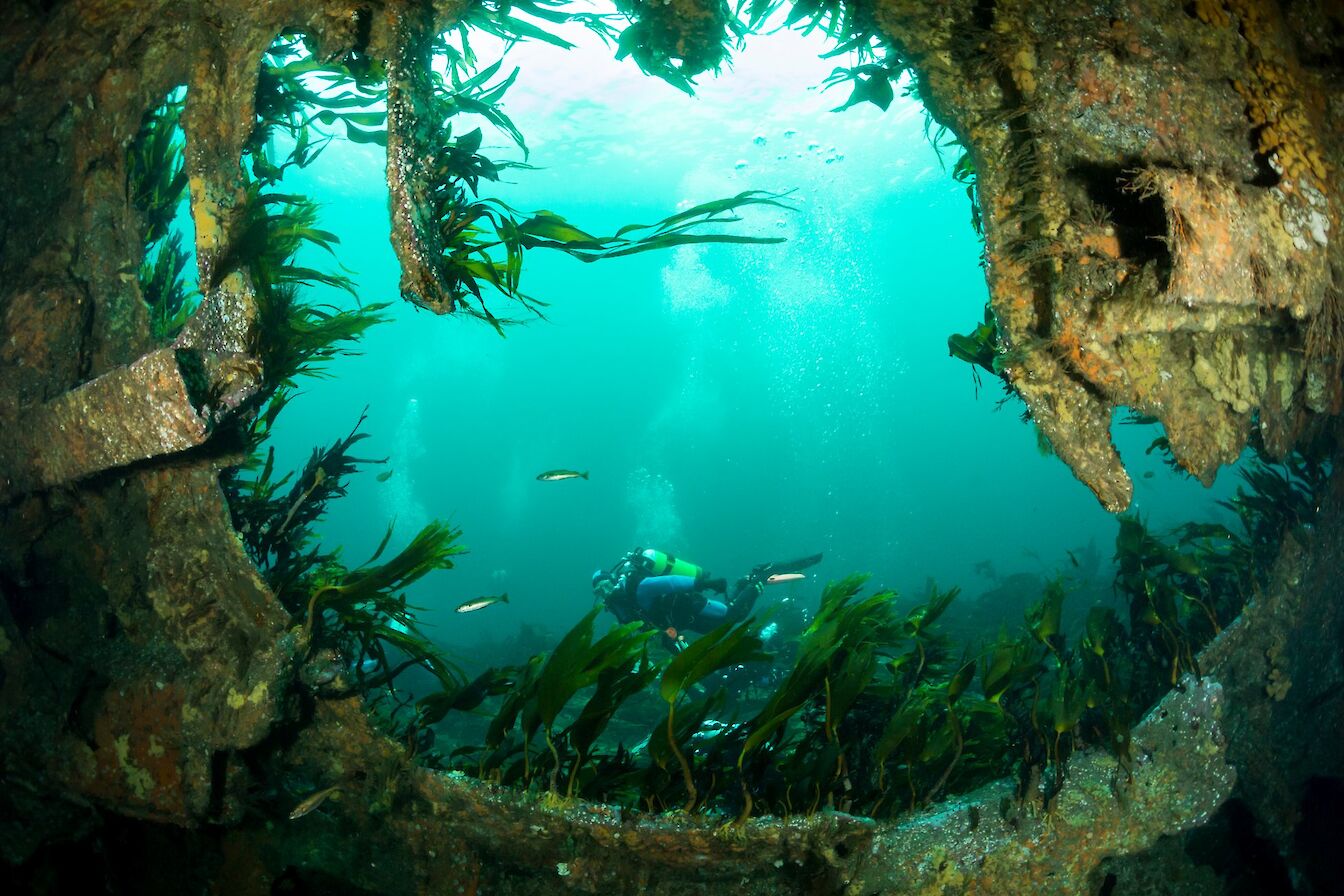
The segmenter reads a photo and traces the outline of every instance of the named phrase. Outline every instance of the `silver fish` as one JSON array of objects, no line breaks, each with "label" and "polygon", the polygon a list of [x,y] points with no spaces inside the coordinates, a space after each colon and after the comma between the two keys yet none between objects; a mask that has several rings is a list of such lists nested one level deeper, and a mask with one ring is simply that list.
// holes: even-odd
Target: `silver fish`
[{"label": "silver fish", "polygon": [[294,820],[302,817],[319,807],[327,798],[340,789],[340,785],[333,785],[312,794],[299,803],[289,814],[289,819]]},{"label": "silver fish", "polygon": [[466,613],[475,611],[497,603],[508,603],[508,597],[507,592],[496,596],[485,596],[469,600],[462,603],[456,607],[456,612],[461,613]]},{"label": "silver fish", "polygon": [[581,478],[585,480],[589,480],[589,473],[565,469],[557,469],[544,472],[535,477],[540,481],[558,481],[577,478]]}]

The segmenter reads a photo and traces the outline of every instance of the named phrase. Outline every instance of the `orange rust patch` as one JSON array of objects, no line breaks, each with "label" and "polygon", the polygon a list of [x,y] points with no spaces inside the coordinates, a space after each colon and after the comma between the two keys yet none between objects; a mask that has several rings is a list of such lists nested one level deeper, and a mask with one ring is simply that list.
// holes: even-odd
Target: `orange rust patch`
[{"label": "orange rust patch", "polygon": [[106,691],[94,724],[94,762],[91,776],[81,782],[89,796],[141,810],[152,817],[164,820],[184,820],[187,814],[183,789],[181,715],[184,695],[180,686],[172,684],[159,688],[153,682],[143,681],[129,683],[124,689]]},{"label": "orange rust patch", "polygon": [[1053,340],[1063,362],[1093,384],[1106,390],[1113,390],[1124,386],[1123,374],[1121,370],[1110,367],[1101,355],[1088,349],[1084,343],[1083,334],[1079,332],[1071,318],[1064,317]]},{"label": "orange rust patch", "polygon": [[1117,260],[1120,256],[1120,245],[1118,237],[1113,231],[1093,231],[1083,235],[1081,242],[1083,248],[1088,251]]}]

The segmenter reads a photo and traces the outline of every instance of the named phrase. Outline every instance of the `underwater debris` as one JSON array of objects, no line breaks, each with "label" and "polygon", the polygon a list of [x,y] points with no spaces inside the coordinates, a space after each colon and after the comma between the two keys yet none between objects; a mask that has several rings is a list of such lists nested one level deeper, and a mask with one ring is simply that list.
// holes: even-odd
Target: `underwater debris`
[{"label": "underwater debris", "polygon": [[23,427],[12,429],[0,444],[0,463],[7,472],[0,479],[0,500],[29,491],[82,480],[103,471],[183,451],[204,443],[211,431],[192,356],[164,348],[150,352],[129,365],[111,371],[29,412]]}]

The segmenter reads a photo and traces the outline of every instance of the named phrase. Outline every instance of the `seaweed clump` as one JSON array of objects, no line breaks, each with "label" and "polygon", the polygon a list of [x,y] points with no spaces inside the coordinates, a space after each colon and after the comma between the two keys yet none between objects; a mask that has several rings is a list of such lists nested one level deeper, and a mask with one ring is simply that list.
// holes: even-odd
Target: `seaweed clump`
[{"label": "seaweed clump", "polygon": [[183,244],[182,232],[173,227],[174,221],[183,206],[187,184],[183,153],[184,139],[180,119],[185,97],[185,88],[170,91],[163,103],[147,112],[136,135],[127,148],[127,192],[130,203],[141,215],[144,228],[143,259],[137,271],[137,280],[142,298],[148,310],[151,337],[158,344],[170,343],[200,301],[190,269],[192,257]]},{"label": "seaweed clump", "polygon": [[[487,298],[499,295],[539,317],[546,303],[527,294],[521,285],[525,253],[533,248],[559,251],[585,262],[696,243],[776,244],[781,238],[701,232],[701,226],[737,223],[739,210],[752,206],[787,207],[782,196],[754,190],[703,203],[648,225],[627,225],[608,235],[591,234],[552,211],[524,214],[482,191],[509,169],[528,167],[525,162],[492,159],[483,153],[483,130],[455,130],[459,115],[478,115],[510,139],[526,155],[524,136],[499,106],[518,73],[502,74],[502,60],[479,69],[467,35],[472,26],[494,33],[532,35],[516,18],[492,16],[480,8],[456,28],[432,39],[432,53],[442,66],[409,67],[389,82],[389,144],[396,244],[403,269],[400,291],[409,303],[440,313],[461,313],[486,321],[502,334],[510,317],[496,314]],[[602,22],[588,25],[604,34]],[[550,34],[550,43],[568,44]]]},{"label": "seaweed clump", "polygon": [[631,22],[620,34],[617,44],[617,59],[630,57],[644,73],[657,77],[689,94],[694,92],[694,77],[705,72],[717,72],[727,58],[731,47],[740,43],[747,30],[723,0],[616,0],[617,7]]}]

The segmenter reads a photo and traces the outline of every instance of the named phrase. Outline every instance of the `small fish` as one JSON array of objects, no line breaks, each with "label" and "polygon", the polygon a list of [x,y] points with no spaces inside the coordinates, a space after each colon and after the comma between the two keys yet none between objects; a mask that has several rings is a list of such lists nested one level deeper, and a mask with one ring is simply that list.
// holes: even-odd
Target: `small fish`
[{"label": "small fish", "polygon": [[386,482],[393,474],[393,470],[390,469],[378,475],[376,478],[378,482]]},{"label": "small fish", "polygon": [[508,603],[508,597],[507,593],[494,596],[485,596],[469,600],[462,603],[456,607],[456,612],[461,613],[465,613],[472,612],[497,603]]},{"label": "small fish", "polygon": [[801,580],[806,578],[805,574],[801,573],[778,573],[770,576],[765,580],[767,585]]},{"label": "small fish", "polygon": [[538,475],[536,479],[540,481],[558,481],[577,478],[581,478],[585,480],[589,480],[589,473],[565,469],[557,469],[553,470],[549,470]]},{"label": "small fish", "polygon": [[293,820],[303,817],[317,808],[330,796],[340,789],[340,785],[331,785],[312,794],[299,803],[289,814],[289,819]]}]

